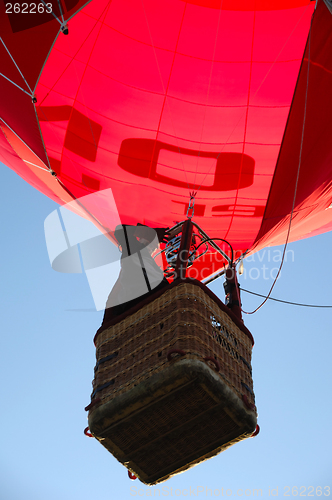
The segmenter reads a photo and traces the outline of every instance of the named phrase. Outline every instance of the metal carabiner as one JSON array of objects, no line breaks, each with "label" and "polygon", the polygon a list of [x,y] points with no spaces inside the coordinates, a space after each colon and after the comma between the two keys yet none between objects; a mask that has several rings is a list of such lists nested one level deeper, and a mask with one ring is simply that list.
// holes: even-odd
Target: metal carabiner
[{"label": "metal carabiner", "polygon": [[186,215],[188,219],[191,219],[193,217],[194,213],[195,195],[193,192],[190,196],[189,204],[188,206],[187,213]]}]

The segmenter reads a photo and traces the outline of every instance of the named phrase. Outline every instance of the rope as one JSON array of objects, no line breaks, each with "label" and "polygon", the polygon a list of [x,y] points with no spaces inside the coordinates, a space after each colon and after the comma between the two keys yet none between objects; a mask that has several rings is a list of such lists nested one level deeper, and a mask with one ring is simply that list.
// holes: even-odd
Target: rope
[{"label": "rope", "polygon": [[57,0],[57,1],[59,8],[60,13],[62,20],[62,25],[66,24],[65,23],[63,14],[61,5],[60,0]]},{"label": "rope", "polygon": [[32,100],[34,96],[18,85],[10,79],[3,74],[1,72],[0,75],[1,76],[18,88],[25,93],[31,97]]},{"label": "rope", "polygon": [[18,85],[7,77],[1,73],[1,77],[2,76],[21,90],[27,94],[32,98],[34,97],[33,92],[30,87],[23,74],[17,64],[15,60],[11,54],[9,50],[5,44],[2,38],[0,36],[0,41],[1,41],[4,47],[21,76],[28,88],[30,92],[30,94],[25,90]]},{"label": "rope", "polygon": [[291,227],[295,205],[296,198],[299,178],[302,156],[303,144],[307,110],[307,100],[308,94],[309,76],[310,60],[311,38],[312,26],[314,14],[313,13],[311,20],[308,41],[308,63],[307,76],[306,89],[304,111],[302,130],[300,149],[299,160],[297,171],[293,200],[287,234],[281,261],[277,274],[273,282],[269,292],[264,301],[254,310],[250,312],[246,312],[241,308],[242,312],[246,314],[253,314],[256,312],[267,302],[280,274],[283,265],[290,234]]},{"label": "rope", "polygon": [[[54,18],[58,21],[61,26],[62,24],[61,22],[51,8],[51,11],[47,11],[52,14]],[[40,1],[47,7],[47,3],[43,0]]]},{"label": "rope", "polygon": [[47,169],[37,165],[29,161],[23,159],[24,163],[30,164],[31,165],[44,171],[49,172],[50,172],[50,169]]},{"label": "rope", "polygon": [[279,302],[292,305],[305,307],[320,308],[332,308],[332,305],[316,305],[299,303],[283,300],[270,297],[247,290],[241,287],[240,290],[247,293],[264,298],[278,302]]}]

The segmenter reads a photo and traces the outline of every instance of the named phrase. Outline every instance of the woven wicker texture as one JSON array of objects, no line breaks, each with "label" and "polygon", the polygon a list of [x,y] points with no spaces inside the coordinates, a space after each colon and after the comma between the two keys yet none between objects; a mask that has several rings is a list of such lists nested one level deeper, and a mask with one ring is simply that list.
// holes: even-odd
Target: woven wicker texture
[{"label": "woven wicker texture", "polygon": [[[167,356],[171,350],[180,350],[185,352],[185,358],[196,359],[213,358],[220,364],[220,376],[241,398],[244,393],[250,403],[254,405],[253,385],[251,371],[251,357],[252,345],[250,339],[235,325],[231,319],[200,287],[186,283],[181,283],[135,313],[100,333],[96,339],[96,352],[97,362],[93,384],[92,402],[95,398],[101,399],[91,410],[136,385],[147,378],[165,368],[169,363]],[[211,367],[216,368],[212,362]]]},{"label": "woven wicker texture", "polygon": [[230,317],[202,287],[191,283],[181,282],[118,323],[103,330],[95,337],[97,362],[93,384],[92,403],[89,410],[89,426],[92,433],[112,454],[146,484],[156,484],[213,456],[239,441],[250,436],[256,427],[256,417],[251,370],[252,339],[234,323]]},{"label": "woven wicker texture", "polygon": [[245,406],[243,402],[227,384],[223,382],[220,376],[203,361],[182,358],[171,362],[165,369],[99,407],[89,415],[89,426],[92,433],[112,454],[146,484],[156,484],[217,454],[239,441],[250,436],[256,427],[256,414]]}]

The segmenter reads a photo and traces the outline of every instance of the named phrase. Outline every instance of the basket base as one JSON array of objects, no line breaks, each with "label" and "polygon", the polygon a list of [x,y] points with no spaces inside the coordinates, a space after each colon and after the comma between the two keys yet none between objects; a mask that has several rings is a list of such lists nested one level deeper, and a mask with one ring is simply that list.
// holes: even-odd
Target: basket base
[{"label": "basket base", "polygon": [[255,412],[249,410],[238,396],[223,380],[222,376],[218,374],[203,361],[190,359],[173,360],[163,371],[154,374],[126,392],[116,396],[110,401],[92,410],[89,416],[89,428],[92,433],[114,456],[137,476],[143,483],[151,485],[159,483],[223,451],[230,446],[250,436],[255,430],[257,421]]}]

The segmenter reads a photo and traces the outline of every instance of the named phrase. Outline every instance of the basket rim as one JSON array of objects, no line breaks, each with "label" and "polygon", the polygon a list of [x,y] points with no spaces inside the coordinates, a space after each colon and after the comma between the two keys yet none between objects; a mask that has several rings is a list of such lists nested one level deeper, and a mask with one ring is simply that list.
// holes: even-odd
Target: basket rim
[{"label": "basket rim", "polygon": [[254,339],[251,333],[240,319],[209,289],[206,285],[195,279],[191,278],[186,278],[182,279],[178,278],[170,284],[157,292],[149,296],[141,302],[115,318],[100,327],[97,331],[94,337],[94,344],[96,344],[96,340],[100,333],[119,323],[129,316],[134,314],[148,304],[152,302],[171,289],[184,284],[188,284],[197,286],[203,290],[218,306],[223,312],[227,314],[240,330],[248,337],[252,344],[253,347],[254,343]]}]

